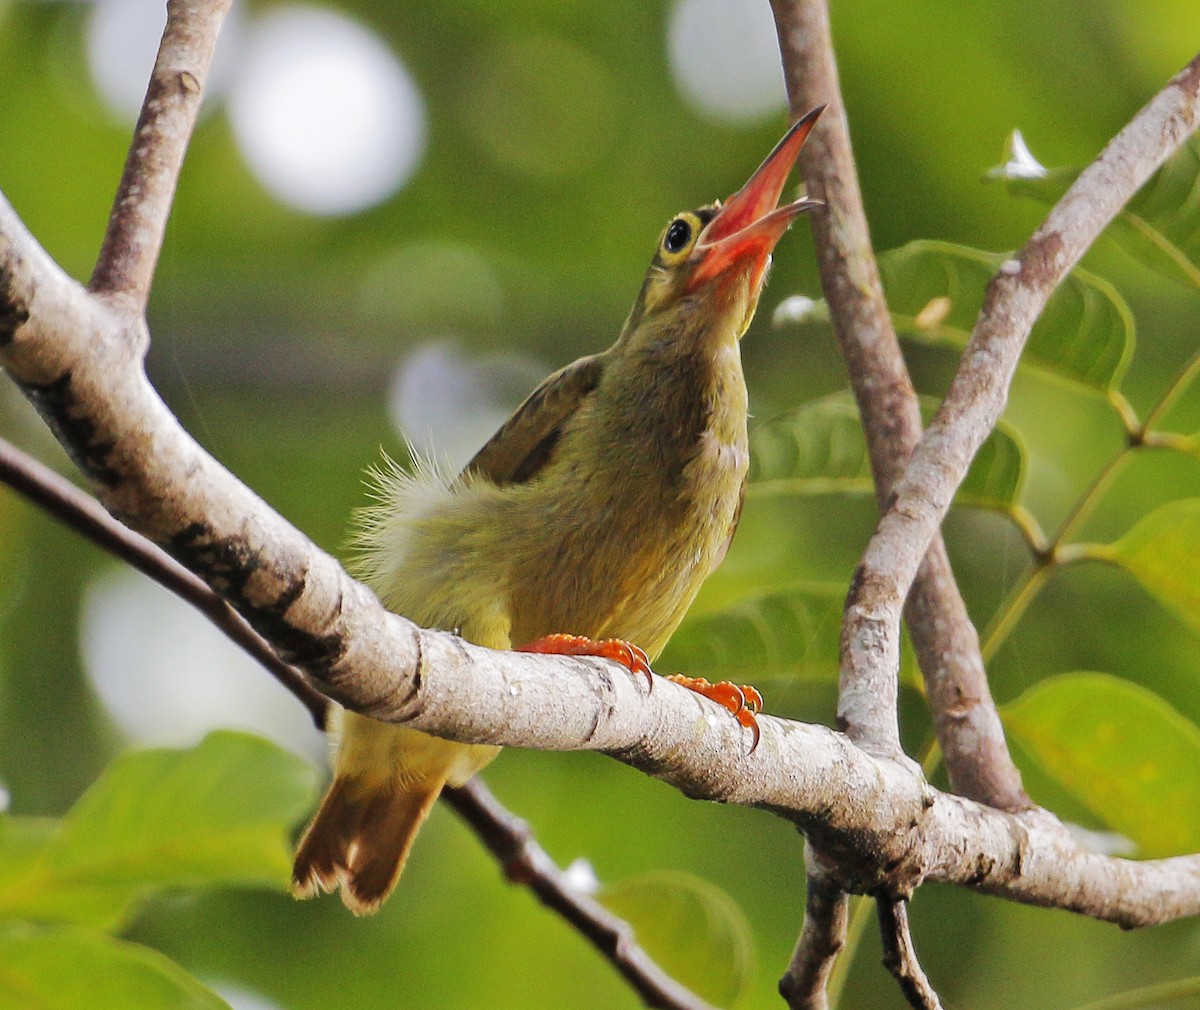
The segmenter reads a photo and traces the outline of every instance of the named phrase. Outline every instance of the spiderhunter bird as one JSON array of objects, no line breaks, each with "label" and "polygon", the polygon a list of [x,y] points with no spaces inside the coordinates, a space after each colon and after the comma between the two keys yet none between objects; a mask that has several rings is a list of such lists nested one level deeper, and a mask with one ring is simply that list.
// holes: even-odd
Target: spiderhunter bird
[{"label": "spiderhunter bird", "polygon": [[[821,111],[819,107],[794,125],[741,190],[725,201],[678,214],[666,225],[631,312],[613,346],[568,365],[543,381],[456,478],[424,463],[408,474],[393,466],[378,471],[377,505],[363,511],[358,532],[362,575],[386,606],[423,626],[448,629],[484,647],[612,658],[650,679],[649,662],[662,650],[707,576],[721,563],[739,520],[748,470],[747,395],[738,345],[756,310],[774,247],[796,217],[816,204],[805,199],[777,206],[795,160]],[[498,747],[457,743],[344,711],[332,785],[297,850],[292,889],[299,898],[340,887],[344,903],[357,915],[374,911],[393,889],[421,823],[445,784],[460,785],[497,755]],[[757,739],[761,697],[752,689],[679,676],[672,679],[725,705]]]}]

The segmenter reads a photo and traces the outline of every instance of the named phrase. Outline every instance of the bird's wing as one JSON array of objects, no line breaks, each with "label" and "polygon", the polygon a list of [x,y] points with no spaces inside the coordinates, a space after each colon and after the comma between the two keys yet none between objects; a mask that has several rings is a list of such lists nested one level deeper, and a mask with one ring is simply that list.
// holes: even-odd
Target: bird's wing
[{"label": "bird's wing", "polygon": [[465,467],[464,474],[479,474],[498,484],[522,483],[534,477],[548,462],[565,425],[597,387],[604,367],[602,354],[582,358],[547,377],[526,399]]}]

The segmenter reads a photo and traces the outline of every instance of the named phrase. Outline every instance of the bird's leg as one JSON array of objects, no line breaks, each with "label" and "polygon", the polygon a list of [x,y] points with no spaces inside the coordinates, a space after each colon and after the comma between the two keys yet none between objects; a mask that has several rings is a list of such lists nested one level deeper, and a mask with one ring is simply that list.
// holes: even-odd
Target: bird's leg
[{"label": "bird's leg", "polygon": [[665,678],[718,703],[728,709],[743,727],[752,730],[753,736],[750,753],[756,749],[760,738],[760,731],[756,717],[763,707],[763,698],[757,689],[749,685],[737,685],[727,680],[713,684],[704,678],[695,678],[680,674],[673,674]]},{"label": "bird's leg", "polygon": [[647,654],[636,645],[621,639],[594,640],[583,636],[559,633],[545,636],[519,647],[514,651],[575,656],[591,656],[615,660],[628,668],[633,674],[645,674],[650,690],[653,686],[653,676]]}]

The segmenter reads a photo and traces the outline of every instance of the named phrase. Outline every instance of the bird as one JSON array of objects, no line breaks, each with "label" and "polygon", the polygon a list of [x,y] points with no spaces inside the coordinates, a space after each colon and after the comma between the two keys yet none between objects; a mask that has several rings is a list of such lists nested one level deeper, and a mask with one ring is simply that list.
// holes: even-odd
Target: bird
[{"label": "bird", "polygon": [[[425,627],[447,630],[484,647],[612,658],[653,683],[650,663],[662,650],[706,578],[722,562],[740,518],[748,470],[748,400],[739,344],[754,316],[775,245],[796,218],[819,203],[805,198],[778,205],[794,163],[823,106],[796,122],[742,188],[726,200],[677,214],[664,227],[635,303],[613,346],[569,364],[542,381],[457,476],[417,456],[411,473],[388,461],[375,468],[375,504],[360,511],[357,534],[359,574],[388,608]],[[354,914],[373,913],[394,889],[418,829],[445,785],[460,786],[495,757],[499,747],[454,742],[338,709],[340,726],[332,783],[296,850],[291,891],[301,899],[336,889]],[[722,704],[757,736],[761,696],[751,687],[676,675],[672,679]]]}]

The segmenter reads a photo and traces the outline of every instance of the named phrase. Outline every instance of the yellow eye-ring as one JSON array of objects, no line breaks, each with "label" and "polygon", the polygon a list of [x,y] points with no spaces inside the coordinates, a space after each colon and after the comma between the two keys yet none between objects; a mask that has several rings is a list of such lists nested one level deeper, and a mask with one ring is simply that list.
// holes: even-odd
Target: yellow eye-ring
[{"label": "yellow eye-ring", "polygon": [[690,212],[680,214],[669,223],[664,232],[660,244],[660,257],[665,264],[670,265],[684,258],[692,249],[703,226],[698,216]]}]

